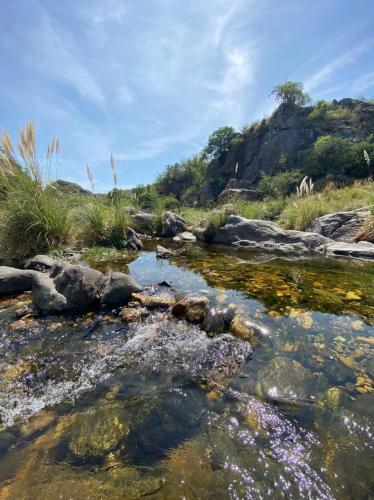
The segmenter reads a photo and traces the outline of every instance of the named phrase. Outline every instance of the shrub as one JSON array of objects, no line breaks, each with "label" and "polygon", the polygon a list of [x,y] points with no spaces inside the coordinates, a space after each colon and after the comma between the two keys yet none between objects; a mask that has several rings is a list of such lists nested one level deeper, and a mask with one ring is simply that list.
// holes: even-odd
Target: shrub
[{"label": "shrub", "polygon": [[285,170],[273,175],[268,175],[262,174],[262,176],[258,186],[259,191],[265,196],[273,197],[274,198],[283,197],[283,198],[292,193],[300,180],[302,176],[301,171],[296,169],[289,170]]},{"label": "shrub", "polygon": [[370,156],[374,153],[374,142],[372,136],[368,136],[366,140],[356,142],[346,137],[326,135],[318,138],[315,142],[306,159],[306,168],[307,172],[311,177],[322,178],[327,174],[331,174],[337,181],[353,178],[366,178],[370,173],[370,167],[365,160],[364,153],[365,149]]}]

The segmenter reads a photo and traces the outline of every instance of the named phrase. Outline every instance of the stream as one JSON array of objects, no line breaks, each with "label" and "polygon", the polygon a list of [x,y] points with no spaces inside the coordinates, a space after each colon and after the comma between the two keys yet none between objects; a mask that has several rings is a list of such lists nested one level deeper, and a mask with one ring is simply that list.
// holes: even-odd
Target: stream
[{"label": "stream", "polygon": [[252,351],[249,344],[227,333],[209,337],[199,326],[171,319],[165,312],[153,312],[139,324],[123,324],[116,315],[100,311],[77,317],[17,318],[17,311],[31,302],[30,294],[0,299],[0,499],[133,499],[145,497],[155,499],[252,499],[273,498],[344,499],[373,498],[374,479],[374,264],[362,261],[301,258],[286,260],[215,247],[203,248],[195,244],[187,255],[158,261],[152,248],[137,254],[109,259],[104,256],[89,261],[89,265],[103,272],[114,270],[130,273],[142,286],[167,282],[179,292],[203,295],[218,307],[235,307],[269,333],[263,342]]}]

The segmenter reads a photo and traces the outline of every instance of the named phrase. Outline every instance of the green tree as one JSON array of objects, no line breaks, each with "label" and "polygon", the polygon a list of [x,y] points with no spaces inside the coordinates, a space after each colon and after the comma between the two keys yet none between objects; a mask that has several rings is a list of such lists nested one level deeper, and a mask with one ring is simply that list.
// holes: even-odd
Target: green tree
[{"label": "green tree", "polygon": [[239,135],[233,128],[227,126],[219,128],[209,136],[208,142],[206,146],[202,152],[202,157],[207,160],[211,160],[218,159],[222,156],[228,151],[233,139]]},{"label": "green tree", "polygon": [[277,85],[273,90],[270,95],[275,95],[276,100],[281,103],[284,104],[300,106],[304,106],[308,105],[311,101],[310,97],[304,90],[304,86],[301,82],[287,81],[282,84]]}]

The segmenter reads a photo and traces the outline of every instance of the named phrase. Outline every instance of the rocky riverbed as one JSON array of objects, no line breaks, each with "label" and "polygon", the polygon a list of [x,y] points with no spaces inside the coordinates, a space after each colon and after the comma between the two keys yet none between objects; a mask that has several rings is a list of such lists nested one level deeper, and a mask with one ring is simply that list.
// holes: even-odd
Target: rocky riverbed
[{"label": "rocky riverbed", "polygon": [[[152,242],[145,251],[108,261],[105,257],[79,263],[56,263],[43,257],[28,262],[27,269],[14,273],[6,269],[2,276],[13,295],[0,299],[0,416],[0,498],[54,498],[57,490],[63,497],[118,498],[118,492],[126,491],[127,498],[206,497],[213,492],[217,498],[263,498],[271,490],[274,498],[346,498],[370,496],[373,487],[374,379],[374,266],[367,261],[315,259],[280,260],[266,254],[194,244],[189,252],[179,253],[182,242],[165,244],[174,252],[170,259],[158,259]],[[59,293],[63,308],[40,306],[53,303]]]}]

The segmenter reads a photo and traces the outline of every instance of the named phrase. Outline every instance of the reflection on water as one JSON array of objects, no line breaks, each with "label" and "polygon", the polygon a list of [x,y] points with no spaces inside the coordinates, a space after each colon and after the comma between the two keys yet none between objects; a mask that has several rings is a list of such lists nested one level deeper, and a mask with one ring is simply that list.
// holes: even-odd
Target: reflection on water
[{"label": "reflection on water", "polygon": [[153,252],[144,252],[135,261],[96,262],[96,266],[130,271],[143,285],[167,281],[182,292],[191,291],[206,294],[218,306],[232,304],[272,333],[268,342],[251,352],[250,345],[227,334],[209,338],[198,327],[168,319],[165,314],[155,313],[140,325],[125,326],[116,316],[89,314],[81,318],[15,319],[16,311],[30,300],[28,296],[0,301],[0,418],[0,498],[57,498],[105,498],[259,498],[369,498],[374,488],[373,468],[374,432],[374,265],[347,261],[313,261],[245,260],[246,256],[196,248],[188,257],[158,262]]}]

